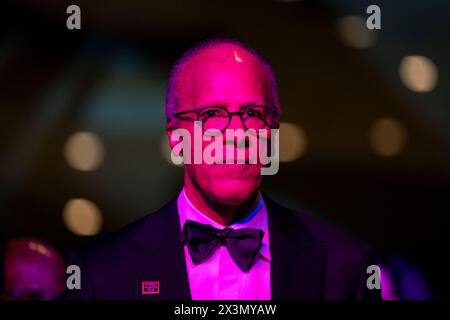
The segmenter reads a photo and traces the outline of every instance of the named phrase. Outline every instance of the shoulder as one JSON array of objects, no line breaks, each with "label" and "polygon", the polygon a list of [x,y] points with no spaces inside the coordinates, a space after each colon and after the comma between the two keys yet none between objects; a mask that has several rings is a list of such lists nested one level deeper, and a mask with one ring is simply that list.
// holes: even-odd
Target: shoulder
[{"label": "shoulder", "polygon": [[273,230],[278,234],[284,234],[281,236],[277,235],[276,239],[285,238],[289,239],[289,242],[295,242],[294,247],[304,247],[305,242],[309,243],[310,251],[314,257],[321,256],[325,262],[325,267],[324,272],[325,278],[325,293],[324,297],[327,299],[359,299],[380,300],[380,290],[368,290],[366,285],[367,271],[369,266],[376,263],[372,252],[367,244],[349,235],[345,232],[324,222],[317,218],[302,212],[289,209],[271,200],[269,200],[265,203],[268,204],[269,222],[272,214]]},{"label": "shoulder", "polygon": [[153,238],[156,241],[164,235],[162,233],[166,226],[173,221],[175,216],[173,210],[176,205],[176,198],[174,198],[159,209],[117,230],[94,240],[86,246],[74,251],[73,255],[91,268],[103,268],[117,261],[122,261],[126,258],[130,251],[136,250],[140,250],[136,244],[140,244],[142,239],[151,241]]},{"label": "shoulder", "polygon": [[108,257],[114,257],[123,245],[128,244],[133,238],[136,233],[154,213],[151,213],[117,230],[97,238],[92,241],[87,245],[76,250],[76,253],[85,260],[91,261],[102,260]]},{"label": "shoulder", "polygon": [[329,224],[324,222],[318,218],[303,212],[290,210],[305,226],[308,230],[314,237],[318,241],[333,247],[337,249],[346,250],[350,249],[359,251],[362,250],[366,250],[367,244],[353,237],[346,232],[340,229]]},{"label": "shoulder", "polygon": [[366,268],[373,259],[372,253],[368,244],[356,238],[351,236],[345,232],[303,212],[297,212],[293,211],[297,218],[301,221],[316,240],[324,246],[328,248],[327,263],[329,267],[329,271],[333,273],[337,273],[346,271],[354,275],[360,275],[364,273]]},{"label": "shoulder", "polygon": [[335,264],[344,264],[348,266],[352,265],[360,267],[362,262],[369,253],[369,245],[350,235],[346,232],[325,222],[318,218],[306,213],[288,208],[271,199],[266,194],[265,198],[269,213],[277,216],[275,220],[282,225],[280,229],[289,234],[297,234],[302,233],[307,235],[302,237],[292,236],[295,239],[311,239],[327,249],[328,253],[328,263]]},{"label": "shoulder", "polygon": [[66,290],[61,299],[113,299],[134,297],[136,290],[135,284],[140,282],[143,275],[147,274],[148,268],[152,266],[152,255],[147,253],[155,250],[163,238],[167,236],[169,230],[175,230],[176,212],[176,200],[173,199],[161,208],[116,231],[93,241],[88,245],[72,252],[69,264],[78,266],[81,271],[81,290]]}]

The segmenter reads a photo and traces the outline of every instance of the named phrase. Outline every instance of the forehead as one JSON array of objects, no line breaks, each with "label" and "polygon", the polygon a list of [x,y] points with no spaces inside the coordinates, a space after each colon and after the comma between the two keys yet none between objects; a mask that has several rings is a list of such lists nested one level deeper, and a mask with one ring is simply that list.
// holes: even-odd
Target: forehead
[{"label": "forehead", "polygon": [[259,100],[253,103],[264,103],[268,95],[268,80],[267,73],[261,63],[256,57],[246,50],[238,46],[231,44],[220,44],[203,49],[191,56],[184,64],[177,83],[177,93],[181,110],[185,104],[200,104],[206,100],[222,100],[230,102],[233,100],[237,101],[242,100]]}]

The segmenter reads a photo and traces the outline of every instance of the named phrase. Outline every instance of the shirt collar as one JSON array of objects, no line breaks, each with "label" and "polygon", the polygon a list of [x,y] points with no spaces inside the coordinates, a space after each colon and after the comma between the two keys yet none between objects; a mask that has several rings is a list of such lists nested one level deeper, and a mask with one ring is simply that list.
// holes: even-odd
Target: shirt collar
[{"label": "shirt collar", "polygon": [[[247,228],[253,228],[260,229],[264,231],[261,248],[258,255],[263,259],[267,261],[271,261],[269,246],[268,223],[268,218],[267,209],[262,196],[260,192],[258,195],[258,202],[254,210],[243,219],[228,226],[234,229]],[[180,219],[180,223],[182,230],[186,220],[190,220],[209,225],[217,229],[223,229],[227,227],[213,220],[198,210],[189,199],[183,187],[178,198],[178,208]]]}]

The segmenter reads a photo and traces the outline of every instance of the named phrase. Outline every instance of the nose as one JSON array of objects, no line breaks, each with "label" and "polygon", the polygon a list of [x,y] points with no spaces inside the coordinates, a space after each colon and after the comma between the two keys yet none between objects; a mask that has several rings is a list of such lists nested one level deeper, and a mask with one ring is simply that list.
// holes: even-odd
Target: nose
[{"label": "nose", "polygon": [[245,131],[245,127],[243,122],[240,116],[240,114],[236,113],[231,113],[231,119],[228,128],[234,130],[241,129]]},{"label": "nose", "polygon": [[224,142],[225,146],[225,154],[227,155],[227,159],[229,155],[234,155],[233,159],[242,159],[246,158],[246,147],[250,146],[245,133],[245,127],[240,115],[236,113],[232,113],[230,123],[227,129],[224,134],[225,134]]}]

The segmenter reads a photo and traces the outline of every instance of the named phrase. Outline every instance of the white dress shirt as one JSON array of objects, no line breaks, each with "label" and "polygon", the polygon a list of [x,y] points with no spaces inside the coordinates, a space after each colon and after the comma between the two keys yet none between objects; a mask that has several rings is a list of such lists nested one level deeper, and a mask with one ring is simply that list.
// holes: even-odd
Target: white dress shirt
[{"label": "white dress shirt", "polygon": [[[270,258],[267,210],[262,196],[259,194],[258,204],[254,210],[243,220],[228,226],[234,229],[246,228],[247,227],[260,229],[264,231],[264,235],[262,241],[262,245],[251,268],[248,272],[244,272],[239,268],[231,257],[226,247],[221,246],[205,261],[197,265],[194,265],[190,256],[187,245],[184,246],[187,270],[192,300],[270,300]],[[188,198],[183,187],[177,202],[181,228],[182,230],[186,220],[192,220],[204,224],[210,225],[215,228],[222,229],[227,227],[216,222],[197,210]]]}]

